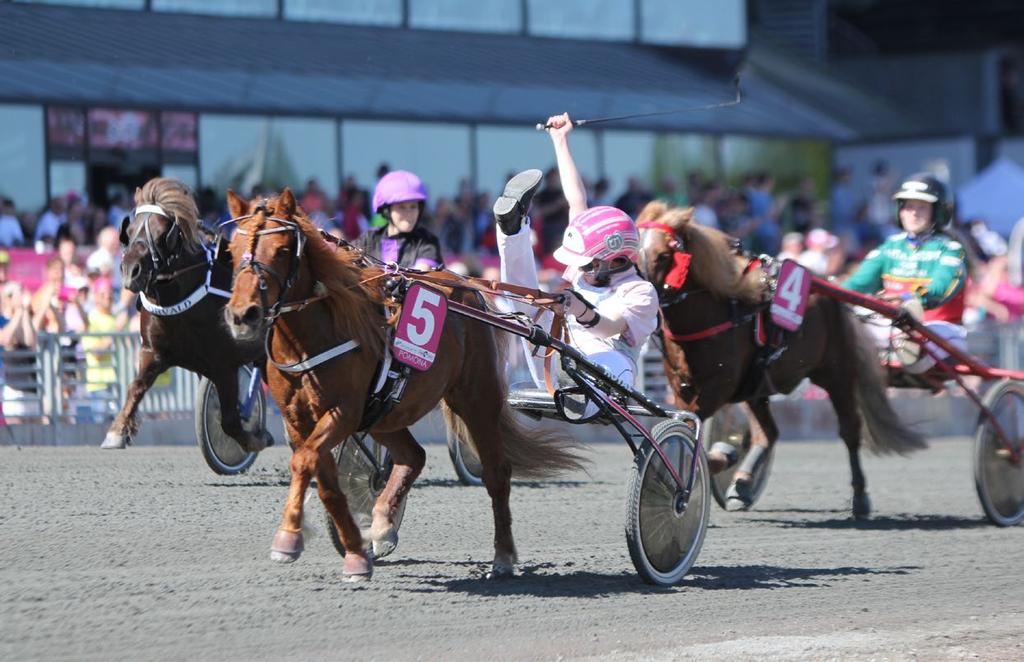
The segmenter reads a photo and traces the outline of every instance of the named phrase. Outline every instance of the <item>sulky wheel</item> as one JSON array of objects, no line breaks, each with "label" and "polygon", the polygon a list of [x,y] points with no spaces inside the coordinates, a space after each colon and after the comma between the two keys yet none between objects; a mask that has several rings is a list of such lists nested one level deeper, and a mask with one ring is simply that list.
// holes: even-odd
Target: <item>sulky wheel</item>
[{"label": "sulky wheel", "polygon": [[450,458],[458,478],[463,485],[470,486],[483,486],[482,471],[482,465],[476,455],[475,450],[467,444],[460,441],[452,432],[448,430],[447,437],[447,442]]},{"label": "sulky wheel", "polygon": [[685,483],[690,477],[694,451],[700,452],[690,498],[684,503],[681,491],[650,442],[645,442],[636,456],[629,486],[626,537],[631,558],[642,579],[648,584],[671,585],[678,583],[696,561],[703,542],[709,519],[709,480],[705,455],[697,444],[692,430],[681,421],[667,420],[655,425],[652,435]]},{"label": "sulky wheel", "polygon": [[[732,466],[711,476],[710,490],[718,505],[723,508],[727,507],[727,491],[732,484],[736,471],[742,464],[751,447],[751,438],[750,423],[742,404],[726,404],[702,425],[702,435],[705,451],[709,450],[715,443],[724,442],[734,447],[738,454],[738,459]],[[771,469],[773,453],[769,450],[758,465],[754,472],[750,493],[750,506],[756,503],[766,488]]]},{"label": "sulky wheel", "polygon": [[[221,407],[219,397],[213,383],[205,377],[199,381],[195,414],[195,429],[197,442],[208,466],[216,473],[222,475],[235,475],[245,472],[254,462],[259,453],[246,451],[232,438],[224,433],[221,424]],[[242,420],[243,427],[250,433],[257,434],[265,428],[266,407],[265,396],[261,388],[257,388],[249,417]],[[243,366],[238,370],[239,402],[244,401],[251,378],[253,367]]]},{"label": "sulky wheel", "polygon": [[[365,549],[371,547],[370,529],[372,524],[372,511],[378,497],[384,489],[393,467],[393,461],[386,448],[378,444],[369,435],[363,438],[363,444],[375,458],[378,470],[360,448],[358,439],[354,436],[348,438],[340,445],[332,450],[336,463],[340,489],[347,499],[349,511],[361,532]],[[344,557],[345,549],[329,514],[325,512],[327,529],[335,549]],[[393,522],[396,531],[400,528],[407,501],[403,500],[394,515]],[[393,551],[393,547],[382,553],[377,556],[382,557]]]},{"label": "sulky wheel", "polygon": [[[1010,526],[1024,522],[1024,460],[1014,463],[1011,453],[1004,447],[992,422],[982,413],[975,436],[975,483],[982,507],[990,520],[1000,526]],[[1024,450],[1021,439],[1024,434],[1024,383],[1005,379],[991,388],[985,396],[983,403],[994,415],[1020,458]]]}]

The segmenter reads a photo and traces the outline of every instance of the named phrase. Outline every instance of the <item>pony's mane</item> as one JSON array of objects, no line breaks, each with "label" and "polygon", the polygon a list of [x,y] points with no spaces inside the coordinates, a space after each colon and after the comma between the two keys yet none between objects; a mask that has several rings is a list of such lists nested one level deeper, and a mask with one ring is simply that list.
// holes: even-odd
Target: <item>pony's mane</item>
[{"label": "pony's mane", "polygon": [[655,218],[675,230],[682,240],[684,250],[692,255],[690,274],[711,292],[724,298],[736,299],[753,304],[762,301],[763,285],[759,266],[746,272],[748,260],[741,256],[736,255],[731,237],[724,232],[693,222],[693,208],[670,208],[662,203],[651,203],[662,205],[663,210]]},{"label": "pony's mane", "polygon": [[155,204],[161,207],[176,219],[182,235],[190,249],[195,250],[201,247],[199,229],[199,213],[197,205],[188,187],[179,180],[167,177],[158,177],[150,180],[142,187],[135,190],[134,200],[136,205],[149,204]]},{"label": "pony's mane", "polygon": [[303,259],[309,268],[314,281],[322,284],[327,292],[327,303],[330,311],[332,327],[339,338],[350,337],[358,341],[361,347],[375,355],[383,351],[384,333],[381,324],[380,308],[382,301],[378,293],[377,280],[364,283],[365,278],[377,275],[379,270],[360,267],[356,252],[329,244],[299,206],[290,218],[297,223],[306,240]]}]

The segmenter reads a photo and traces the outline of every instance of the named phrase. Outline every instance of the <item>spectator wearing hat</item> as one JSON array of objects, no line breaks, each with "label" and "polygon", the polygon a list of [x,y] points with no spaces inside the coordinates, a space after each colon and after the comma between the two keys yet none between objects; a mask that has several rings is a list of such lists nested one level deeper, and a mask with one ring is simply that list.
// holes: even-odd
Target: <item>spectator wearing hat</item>
[{"label": "spectator wearing hat", "polygon": [[815,228],[806,235],[806,249],[798,259],[799,263],[818,275],[827,275],[829,268],[830,254],[839,244],[838,238],[822,228]]},{"label": "spectator wearing hat", "polygon": [[0,198],[0,246],[9,248],[24,245],[25,240],[23,230],[19,221],[15,214],[13,202],[8,198]]}]

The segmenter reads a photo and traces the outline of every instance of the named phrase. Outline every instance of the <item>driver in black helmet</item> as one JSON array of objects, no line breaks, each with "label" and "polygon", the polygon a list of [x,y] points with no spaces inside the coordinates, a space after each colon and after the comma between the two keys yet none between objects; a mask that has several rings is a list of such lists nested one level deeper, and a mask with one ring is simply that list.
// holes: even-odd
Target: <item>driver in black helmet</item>
[{"label": "driver in black helmet", "polygon": [[893,197],[897,204],[897,222],[903,231],[890,237],[879,247],[870,252],[857,270],[844,284],[848,288],[868,294],[878,294],[887,299],[897,301],[910,310],[918,304],[923,308],[923,319],[930,328],[959,345],[966,336],[961,325],[965,306],[965,286],[967,275],[965,252],[961,243],[945,232],[953,216],[953,206],[945,185],[932,174],[921,173],[907,178]]}]

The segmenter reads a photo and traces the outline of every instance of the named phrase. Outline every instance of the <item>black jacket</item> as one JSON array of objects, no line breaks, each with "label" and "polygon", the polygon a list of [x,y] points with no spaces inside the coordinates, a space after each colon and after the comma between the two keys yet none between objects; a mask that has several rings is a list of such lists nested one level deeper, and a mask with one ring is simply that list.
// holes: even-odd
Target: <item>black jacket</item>
[{"label": "black jacket", "polygon": [[[371,229],[359,237],[354,243],[371,255],[388,262],[394,261],[404,267],[414,267],[420,262],[419,267],[424,268],[443,265],[443,260],[438,239],[428,230],[419,225],[410,232],[397,234],[392,237],[386,237],[387,226]],[[397,243],[397,252],[392,254],[393,250],[383,251],[391,240]],[[429,261],[429,265],[421,264]]]}]

